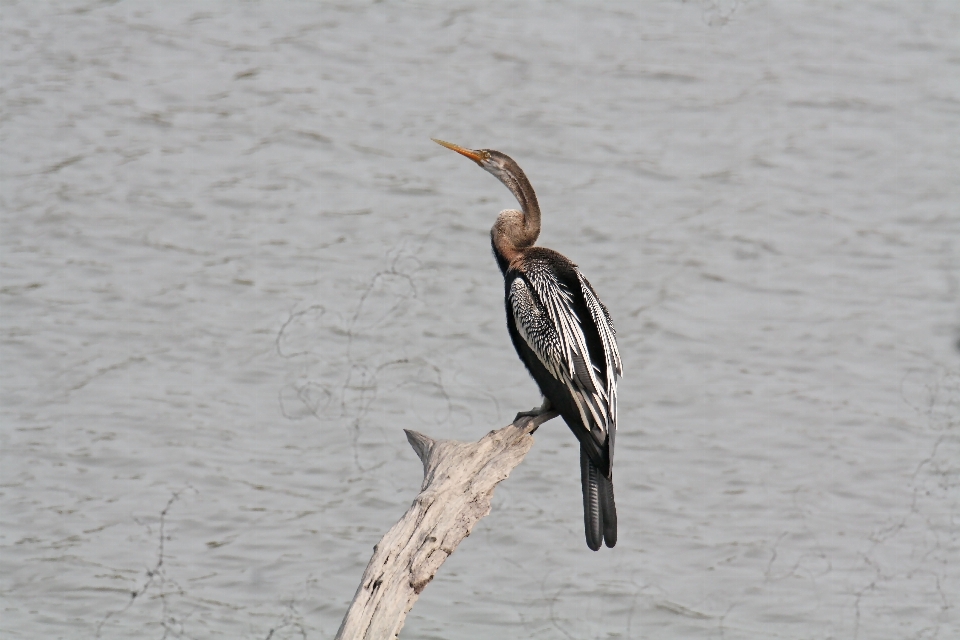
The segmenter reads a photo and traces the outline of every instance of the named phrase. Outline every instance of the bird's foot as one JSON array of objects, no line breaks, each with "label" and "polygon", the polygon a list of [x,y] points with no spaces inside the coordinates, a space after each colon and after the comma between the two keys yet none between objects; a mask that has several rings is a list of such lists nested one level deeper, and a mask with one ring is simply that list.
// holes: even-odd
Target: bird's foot
[{"label": "bird's foot", "polygon": [[551,410],[551,405],[548,399],[544,398],[542,405],[534,408],[528,411],[524,411],[517,413],[514,422],[518,421],[521,418],[526,417],[535,418]]}]

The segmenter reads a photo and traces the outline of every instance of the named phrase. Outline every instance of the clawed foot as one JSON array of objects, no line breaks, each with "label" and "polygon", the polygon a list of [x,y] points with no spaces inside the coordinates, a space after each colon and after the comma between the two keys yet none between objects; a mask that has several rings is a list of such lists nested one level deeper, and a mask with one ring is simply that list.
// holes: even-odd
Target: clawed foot
[{"label": "clawed foot", "polygon": [[534,408],[528,411],[524,411],[517,413],[514,422],[519,420],[524,417],[535,418],[551,410],[550,401],[545,398],[542,405],[539,407]]}]

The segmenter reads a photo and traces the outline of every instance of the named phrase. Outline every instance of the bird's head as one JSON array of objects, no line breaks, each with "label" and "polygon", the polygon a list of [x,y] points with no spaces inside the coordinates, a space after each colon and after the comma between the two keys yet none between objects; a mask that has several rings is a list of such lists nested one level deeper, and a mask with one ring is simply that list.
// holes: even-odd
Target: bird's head
[{"label": "bird's head", "polygon": [[514,160],[505,154],[495,150],[486,149],[472,150],[438,139],[432,138],[433,141],[474,161],[482,168],[496,177],[514,192],[514,188],[510,185],[516,185],[522,175],[525,181],[526,179],[522,171]]},{"label": "bird's head", "polygon": [[481,167],[499,179],[514,195],[523,211],[507,210],[501,212],[491,232],[494,245],[501,254],[508,258],[521,249],[533,246],[540,232],[540,210],[535,193],[523,171],[512,158],[498,151],[487,149],[473,150],[440,140],[432,139],[437,143],[458,153],[474,161]]}]

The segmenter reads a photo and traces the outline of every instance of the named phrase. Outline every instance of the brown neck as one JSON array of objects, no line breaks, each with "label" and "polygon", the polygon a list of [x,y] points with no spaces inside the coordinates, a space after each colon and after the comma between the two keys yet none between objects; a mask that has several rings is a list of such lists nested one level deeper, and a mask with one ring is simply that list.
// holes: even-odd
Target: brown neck
[{"label": "brown neck", "polygon": [[498,238],[494,229],[491,234],[491,243],[494,255],[501,273],[506,273],[512,262],[524,252],[524,250],[515,248],[512,243],[505,242],[503,238]]},{"label": "brown neck", "polygon": [[499,215],[491,231],[491,243],[499,265],[504,274],[512,262],[533,246],[533,242],[536,238],[535,234],[531,237],[526,228],[527,217],[523,212],[515,210],[504,210]]},{"label": "brown neck", "polygon": [[508,265],[511,263],[525,251],[525,249],[519,249],[511,242],[500,239],[494,238],[492,243],[495,253]]},{"label": "brown neck", "polygon": [[523,228],[522,237],[514,237],[518,247],[525,247],[532,246],[536,241],[539,235],[541,224],[541,214],[537,198],[533,189],[522,170],[517,165],[512,175],[505,176],[503,182],[515,196],[522,209],[523,217]]}]

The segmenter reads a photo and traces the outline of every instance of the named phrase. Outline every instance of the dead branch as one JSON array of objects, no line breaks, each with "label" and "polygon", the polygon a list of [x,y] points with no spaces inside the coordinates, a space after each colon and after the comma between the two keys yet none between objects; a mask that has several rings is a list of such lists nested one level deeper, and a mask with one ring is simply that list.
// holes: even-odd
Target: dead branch
[{"label": "dead branch", "polygon": [[511,425],[489,433],[476,443],[432,439],[415,431],[405,430],[409,442],[424,464],[424,477],[420,492],[407,512],[383,537],[375,547],[352,603],[345,616],[337,635],[337,640],[392,640],[397,638],[408,613],[444,561],[471,532],[476,523],[490,512],[494,488],[521,462],[533,444],[532,433],[544,422],[558,415],[554,410],[533,418],[520,417]]}]

